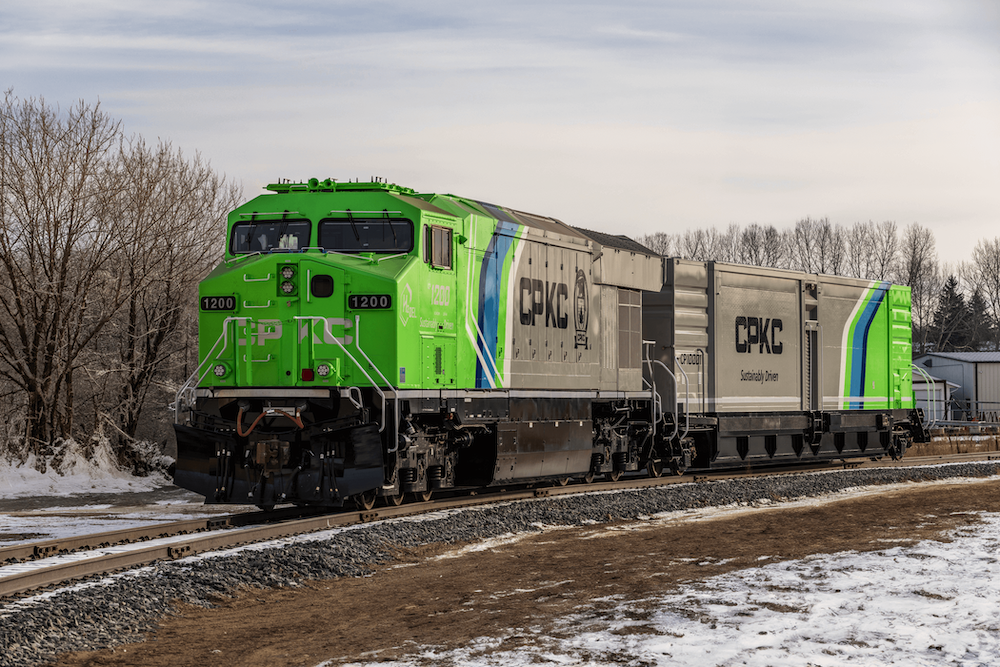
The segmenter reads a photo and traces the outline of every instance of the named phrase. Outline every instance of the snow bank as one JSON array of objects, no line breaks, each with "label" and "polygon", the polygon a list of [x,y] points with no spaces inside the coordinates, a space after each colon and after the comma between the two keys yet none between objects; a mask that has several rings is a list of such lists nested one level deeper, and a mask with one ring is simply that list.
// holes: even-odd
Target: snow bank
[{"label": "snow bank", "polygon": [[148,477],[136,477],[117,468],[109,445],[106,440],[97,442],[89,456],[85,455],[83,446],[72,440],[63,443],[56,455],[46,458],[45,473],[38,472],[38,460],[31,454],[22,466],[0,458],[0,499],[10,499],[37,496],[69,496],[85,494],[133,492],[150,491],[169,482],[159,474]]}]

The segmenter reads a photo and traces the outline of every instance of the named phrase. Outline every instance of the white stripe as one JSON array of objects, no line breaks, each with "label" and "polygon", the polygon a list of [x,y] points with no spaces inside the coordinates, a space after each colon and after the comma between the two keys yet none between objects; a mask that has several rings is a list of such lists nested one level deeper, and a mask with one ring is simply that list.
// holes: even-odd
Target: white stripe
[{"label": "white stripe", "polygon": [[[841,351],[840,378],[839,388],[842,390],[845,386],[846,376],[847,356],[848,352],[847,347],[847,343],[850,330],[852,324],[863,304],[867,302],[866,295],[876,284],[873,280],[863,292],[847,320],[844,329],[842,336]],[[836,406],[841,409],[847,409],[846,401]]]},{"label": "white stripe", "polygon": [[511,351],[513,336],[514,320],[511,316],[514,301],[515,280],[521,259],[525,242],[523,238],[525,228],[522,224],[514,236],[516,246],[508,279],[507,308],[507,320],[505,324],[505,339],[504,378],[510,378],[512,356]]},{"label": "white stripe", "polygon": [[[480,346],[477,339],[470,326],[470,321],[474,324],[480,338],[485,343],[485,338],[479,328],[476,314],[473,310],[472,295],[472,271],[474,263],[474,242],[468,246],[467,275],[467,291],[466,300],[468,311],[465,328],[476,355],[483,369],[490,388],[495,388],[496,384],[493,376],[496,371],[496,365],[491,358],[492,373],[483,355],[484,350]],[[470,217],[473,224],[471,235],[475,240],[477,222],[474,214]]]}]

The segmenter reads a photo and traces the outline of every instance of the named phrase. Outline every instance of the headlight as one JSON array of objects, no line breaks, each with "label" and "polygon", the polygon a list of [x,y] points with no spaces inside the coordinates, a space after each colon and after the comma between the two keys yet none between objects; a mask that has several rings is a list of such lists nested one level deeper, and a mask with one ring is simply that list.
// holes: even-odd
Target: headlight
[{"label": "headlight", "polygon": [[294,267],[290,265],[287,265],[281,268],[281,275],[283,279],[289,280],[295,275],[295,271]]},{"label": "headlight", "polygon": [[330,372],[330,365],[323,363],[325,364],[319,364],[317,368],[317,372],[319,376],[323,377],[327,377]]},{"label": "headlight", "polygon": [[294,292],[295,288],[294,284],[288,280],[284,280],[281,285],[281,290],[286,294],[290,294]]},{"label": "headlight", "polygon": [[223,364],[218,364],[213,367],[213,372],[216,377],[221,378],[225,376],[228,372],[227,367]]}]

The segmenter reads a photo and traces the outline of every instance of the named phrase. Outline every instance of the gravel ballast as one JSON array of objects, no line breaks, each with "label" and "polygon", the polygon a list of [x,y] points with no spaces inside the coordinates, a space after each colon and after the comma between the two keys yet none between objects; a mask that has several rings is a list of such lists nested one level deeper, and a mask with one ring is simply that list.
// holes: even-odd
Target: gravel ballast
[{"label": "gravel ballast", "polygon": [[0,667],[40,664],[63,652],[104,648],[142,640],[161,618],[170,614],[176,601],[205,606],[242,588],[295,587],[309,580],[362,576],[392,559],[396,549],[438,543],[470,542],[514,533],[537,532],[548,526],[570,526],[643,519],[659,513],[716,506],[744,505],[816,497],[858,487],[963,478],[980,478],[1000,475],[1000,462],[978,462],[911,468],[873,468],[667,485],[659,488],[574,495],[472,508],[429,518],[392,520],[344,529],[327,539],[294,543],[275,548],[251,548],[216,557],[200,557],[161,563],[127,575],[109,578],[96,584],[0,605]]}]

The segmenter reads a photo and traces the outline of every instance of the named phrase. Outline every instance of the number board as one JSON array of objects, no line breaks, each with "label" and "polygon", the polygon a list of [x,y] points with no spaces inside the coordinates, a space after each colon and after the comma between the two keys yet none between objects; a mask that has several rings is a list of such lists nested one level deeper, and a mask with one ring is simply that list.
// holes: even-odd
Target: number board
[{"label": "number board", "polygon": [[386,309],[391,308],[392,302],[390,295],[361,295],[351,294],[348,299],[348,307],[351,309]]},{"label": "number board", "polygon": [[235,310],[237,301],[235,296],[203,296],[200,301],[201,309],[207,311],[227,311]]}]

